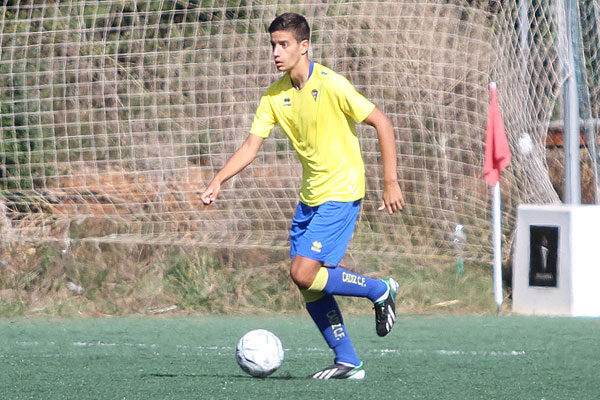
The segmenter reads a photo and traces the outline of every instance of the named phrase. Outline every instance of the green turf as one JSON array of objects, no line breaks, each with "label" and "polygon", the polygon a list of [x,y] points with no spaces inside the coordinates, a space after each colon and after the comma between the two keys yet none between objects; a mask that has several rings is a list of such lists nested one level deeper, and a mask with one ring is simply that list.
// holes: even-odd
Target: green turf
[{"label": "green turf", "polygon": [[[304,314],[272,317],[197,317],[141,318],[0,320],[0,399],[339,399],[597,399],[600,385],[600,319],[552,318],[513,316],[419,316],[401,317],[391,334],[385,338],[375,336],[373,316],[348,316],[347,325],[366,367],[367,375],[365,381],[311,381],[302,377],[330,363],[333,357],[310,320]],[[259,327],[271,330],[281,338],[286,350],[286,361],[271,378],[259,379],[246,376],[234,362],[234,346],[244,331]]]}]

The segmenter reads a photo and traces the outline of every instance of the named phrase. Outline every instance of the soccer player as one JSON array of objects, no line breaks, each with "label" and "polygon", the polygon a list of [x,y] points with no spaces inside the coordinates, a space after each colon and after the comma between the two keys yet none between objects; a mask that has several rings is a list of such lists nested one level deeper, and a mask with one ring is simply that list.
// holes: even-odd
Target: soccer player
[{"label": "soccer player", "polygon": [[364,122],[376,128],[382,157],[384,185],[382,206],[378,209],[392,214],[403,209],[405,203],[398,183],[395,140],[391,122],[376,106],[356,91],[348,80],[331,70],[310,60],[308,56],[310,32],[309,25],[303,16],[287,12],[277,17],[269,27],[272,52],[276,68],[285,74],[268,88],[262,97],[247,139],[215,176],[201,196],[203,203],[208,206],[215,201],[223,182],[240,172],[255,159],[264,139],[268,136],[275,124],[279,124],[291,141],[303,167],[302,185],[295,216],[292,221],[290,235],[291,277],[304,296],[307,310],[335,355],[334,364],[309,376],[318,379],[363,379],[365,375],[363,364],[355,351],[336,301],[334,295],[365,297],[372,301],[375,309],[376,331],[379,336],[387,336],[395,322],[395,298],[399,285],[393,278],[376,280],[352,272],[338,265],[343,257],[353,232],[361,201],[365,194],[365,172],[354,124]]}]

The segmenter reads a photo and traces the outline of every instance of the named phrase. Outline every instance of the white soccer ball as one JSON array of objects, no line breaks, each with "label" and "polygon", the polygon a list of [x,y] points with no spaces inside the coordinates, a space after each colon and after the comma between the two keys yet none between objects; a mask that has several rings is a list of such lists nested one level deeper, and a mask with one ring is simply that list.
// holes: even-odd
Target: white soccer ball
[{"label": "white soccer ball", "polygon": [[528,133],[524,132],[518,140],[518,148],[520,153],[525,155],[530,154],[534,147],[534,144],[532,140],[530,135]]},{"label": "white soccer ball", "polygon": [[240,338],[236,348],[236,358],[239,366],[247,373],[252,376],[264,378],[276,371],[281,365],[284,359],[284,353],[281,341],[278,337],[271,332],[263,329],[257,329],[248,332]]}]

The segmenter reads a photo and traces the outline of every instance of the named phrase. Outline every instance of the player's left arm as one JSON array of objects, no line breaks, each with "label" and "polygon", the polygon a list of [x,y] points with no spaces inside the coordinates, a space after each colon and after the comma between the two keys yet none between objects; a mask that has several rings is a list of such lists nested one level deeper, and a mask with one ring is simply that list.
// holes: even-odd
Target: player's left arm
[{"label": "player's left arm", "polygon": [[378,108],[374,108],[364,121],[375,128],[377,132],[383,167],[384,176],[384,183],[383,202],[379,209],[380,211],[387,210],[390,215],[397,211],[401,211],[405,205],[405,202],[398,182],[397,169],[396,146],[392,123]]}]

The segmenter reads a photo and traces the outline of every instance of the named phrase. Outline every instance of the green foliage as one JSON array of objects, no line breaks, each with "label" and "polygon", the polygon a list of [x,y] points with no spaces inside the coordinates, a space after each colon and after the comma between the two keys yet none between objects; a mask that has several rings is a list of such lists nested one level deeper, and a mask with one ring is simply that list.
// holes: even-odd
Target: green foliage
[{"label": "green foliage", "polygon": [[208,275],[209,271],[214,269],[217,266],[212,258],[208,260],[203,267],[199,265],[190,259],[179,255],[175,255],[171,262],[171,266],[166,273],[167,282],[173,292],[174,291],[179,299],[179,304],[185,309],[194,309],[210,307],[211,301],[211,282]]},{"label": "green foliage", "polygon": [[[105,2],[61,1],[23,7],[21,2],[6,2],[0,13],[2,20],[2,46],[7,49],[0,54],[0,118],[0,188],[10,190],[43,188],[66,171],[57,170],[56,165],[74,160],[119,160],[135,158],[126,135],[122,136],[116,120],[146,119],[144,107],[157,106],[156,102],[171,101],[167,96],[147,96],[147,92],[164,92],[168,81],[173,51],[180,52],[193,71],[182,70],[183,74],[210,74],[202,66],[192,67],[204,53],[198,51],[198,37],[225,33],[217,22],[228,21],[232,31],[244,34],[248,29],[247,19],[253,16],[246,0],[227,1],[216,6],[213,1],[197,0],[183,2],[174,0],[154,0],[150,1],[117,1]],[[197,143],[186,144],[186,154],[193,163],[207,154],[208,132],[203,132],[195,136]],[[129,108],[119,107],[118,114],[110,117],[115,123],[95,124],[96,112],[105,113],[107,107],[116,107],[115,98],[126,95]],[[158,115],[157,129],[162,132],[173,132],[172,122],[166,115]],[[97,82],[111,80],[109,92],[116,91],[116,97],[97,92]],[[117,67],[117,73],[109,78],[107,70]],[[97,132],[103,133],[103,139],[94,138]],[[188,99],[185,103],[194,104],[196,99]],[[154,66],[141,70],[138,65]]]},{"label": "green foliage", "polygon": [[[0,170],[0,188],[11,189],[29,189],[42,185],[44,177],[56,173],[51,166],[46,166],[49,161],[45,152],[51,145],[54,132],[45,126],[44,109],[51,106],[51,102],[39,98],[37,85],[47,83],[44,78],[37,77],[30,72],[48,73],[48,64],[40,60],[50,58],[52,46],[38,46],[34,35],[26,35],[30,32],[43,27],[41,23],[27,20],[22,10],[18,13],[7,9],[3,15],[3,46],[11,47],[11,51],[3,51],[0,60],[0,85],[3,89],[0,93],[0,113],[1,119],[0,152],[2,156],[0,163],[4,166]],[[38,91],[43,96],[48,96],[52,90],[45,89]]]},{"label": "green foliage", "polygon": [[252,266],[258,261],[251,256],[235,255],[226,250],[203,249],[200,253],[189,254],[171,250],[165,258],[166,268],[165,278],[167,291],[177,298],[180,307],[189,312],[213,312],[225,313],[243,310],[254,311],[264,310],[281,311],[292,309],[300,309],[302,305],[296,289],[292,286],[287,273],[287,264],[275,261],[274,265]]}]

